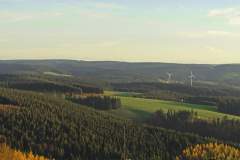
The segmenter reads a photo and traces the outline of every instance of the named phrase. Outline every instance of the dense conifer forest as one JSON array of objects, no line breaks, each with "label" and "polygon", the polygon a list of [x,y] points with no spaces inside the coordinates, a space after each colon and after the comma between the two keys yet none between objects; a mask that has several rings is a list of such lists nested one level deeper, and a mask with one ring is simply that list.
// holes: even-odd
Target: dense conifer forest
[{"label": "dense conifer forest", "polygon": [[[98,112],[80,105],[76,105],[67,101],[43,95],[38,93],[21,91],[9,89],[1,89],[0,95],[11,102],[20,107],[13,110],[0,111],[0,134],[6,137],[7,142],[10,146],[24,151],[28,151],[32,150],[35,154],[43,155],[50,158],[55,158],[60,160],[93,159],[97,157],[100,159],[120,159],[124,152],[129,158],[138,159],[173,159],[183,149],[189,145],[194,144],[207,142],[210,140],[194,135],[180,133],[159,128],[135,124],[135,123],[103,113]],[[124,127],[125,125],[127,149],[123,148],[124,144]]]},{"label": "dense conifer forest", "polygon": [[224,113],[236,115],[240,116],[240,98],[223,98],[219,100],[217,104],[218,108],[219,111]]},{"label": "dense conifer forest", "polygon": [[58,93],[71,94],[71,93],[78,94],[87,93],[102,94],[104,90],[100,87],[96,87],[96,85],[84,83],[80,81],[79,80],[78,78],[70,77],[67,78],[63,77],[55,77],[43,75],[34,74],[32,75],[0,75],[0,86],[7,88],[11,88],[15,89],[33,91],[37,92],[54,93]]},{"label": "dense conifer forest", "polygon": [[208,120],[199,119],[198,116],[197,112],[189,111],[181,111],[177,112],[172,110],[170,110],[166,113],[162,112],[164,111],[159,110],[154,114],[152,116],[148,121],[148,123],[157,126],[165,128],[172,129],[183,132],[187,132],[192,133],[206,137],[213,137],[220,140],[231,142],[238,144],[240,143],[239,133],[240,131],[240,122],[239,120],[229,119],[227,117],[222,119],[218,119]]},{"label": "dense conifer forest", "polygon": [[91,96],[67,96],[66,99],[78,104],[86,105],[87,106],[94,107],[95,109],[104,110],[117,109],[121,107],[121,100],[119,98],[115,97],[106,96],[102,96],[96,95],[98,96],[89,95]]}]

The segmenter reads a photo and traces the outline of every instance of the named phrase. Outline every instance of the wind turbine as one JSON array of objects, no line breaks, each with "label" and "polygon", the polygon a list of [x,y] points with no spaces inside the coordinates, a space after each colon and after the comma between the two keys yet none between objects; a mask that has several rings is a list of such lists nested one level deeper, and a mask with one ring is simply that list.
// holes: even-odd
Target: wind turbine
[{"label": "wind turbine", "polygon": [[168,72],[166,73],[168,76],[167,84],[168,83],[171,81],[173,74]]},{"label": "wind turbine", "polygon": [[191,87],[193,87],[193,79],[197,76],[194,75],[192,71],[191,72],[189,77],[191,82]]}]

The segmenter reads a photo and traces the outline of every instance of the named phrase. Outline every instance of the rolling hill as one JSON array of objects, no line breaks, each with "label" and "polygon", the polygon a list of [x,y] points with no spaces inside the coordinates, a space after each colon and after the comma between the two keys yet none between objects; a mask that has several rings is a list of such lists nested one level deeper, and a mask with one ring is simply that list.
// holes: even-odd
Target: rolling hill
[{"label": "rolling hill", "polygon": [[211,65],[207,64],[182,64],[160,63],[136,63],[101,61],[103,62],[90,61],[60,60],[59,60],[4,60],[0,62],[0,74],[13,73],[51,73],[56,75],[59,74],[71,76],[71,75],[83,78],[89,80],[96,79],[111,82],[156,82],[160,80],[167,80],[166,72],[170,72],[173,73],[173,80],[179,82],[188,83],[188,76],[192,70],[196,77],[196,81],[207,83],[212,83],[214,84],[219,83],[239,85],[240,81],[240,65],[238,64]]}]

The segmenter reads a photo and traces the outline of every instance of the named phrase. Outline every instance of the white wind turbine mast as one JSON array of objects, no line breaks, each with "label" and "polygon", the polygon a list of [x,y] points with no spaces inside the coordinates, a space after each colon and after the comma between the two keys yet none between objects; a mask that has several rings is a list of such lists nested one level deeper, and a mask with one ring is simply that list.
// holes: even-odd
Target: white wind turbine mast
[{"label": "white wind turbine mast", "polygon": [[172,73],[167,72],[168,78],[167,83],[170,83],[171,80],[173,75]]},{"label": "white wind turbine mast", "polygon": [[191,88],[193,85],[193,79],[197,76],[194,75],[192,71],[191,72],[189,77],[191,82]]}]

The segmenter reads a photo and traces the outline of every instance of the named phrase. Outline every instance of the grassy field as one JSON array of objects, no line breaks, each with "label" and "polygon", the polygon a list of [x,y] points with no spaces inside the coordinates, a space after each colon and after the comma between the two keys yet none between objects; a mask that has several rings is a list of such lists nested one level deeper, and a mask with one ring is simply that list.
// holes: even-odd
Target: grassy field
[{"label": "grassy field", "polygon": [[222,117],[226,116],[229,118],[235,118],[240,119],[240,117],[219,113],[218,114],[216,106],[199,105],[183,103],[170,101],[158,100],[150,99],[136,98],[132,97],[132,95],[136,95],[138,93],[115,92],[106,92],[105,94],[109,95],[113,95],[117,96],[121,98],[122,106],[120,109],[111,111],[112,114],[118,115],[122,117],[133,119],[139,121],[143,121],[150,117],[152,113],[156,112],[157,110],[162,109],[163,111],[172,110],[180,111],[181,110],[192,110],[198,113],[199,118],[207,119],[220,118],[224,118]]}]

